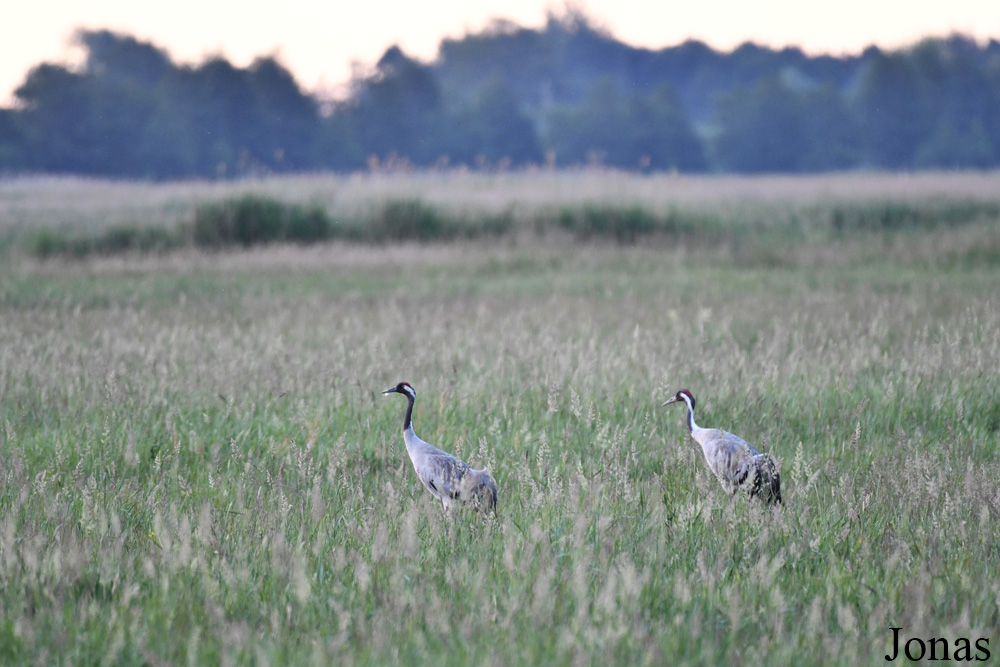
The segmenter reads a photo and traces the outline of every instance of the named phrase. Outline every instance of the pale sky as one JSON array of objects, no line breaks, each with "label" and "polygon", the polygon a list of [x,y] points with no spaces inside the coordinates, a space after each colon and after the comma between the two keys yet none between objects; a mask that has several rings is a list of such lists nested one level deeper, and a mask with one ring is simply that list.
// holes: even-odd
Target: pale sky
[{"label": "pale sky", "polygon": [[[408,54],[423,60],[434,59],[440,39],[479,31],[498,17],[526,27],[542,27],[548,10],[562,15],[566,3],[546,0],[331,0],[278,0],[266,3],[243,0],[150,0],[33,0],[0,9],[0,106],[8,106],[30,68],[44,61],[74,65],[80,56],[71,39],[77,27],[122,31],[166,50],[176,63],[199,63],[207,56],[220,54],[242,68],[258,56],[275,55],[307,91],[335,90],[350,78],[353,62],[371,66],[390,45],[397,44]],[[694,37],[719,50],[729,50],[748,40],[772,47],[798,46],[810,53],[856,53],[871,43],[887,49],[908,45],[923,37],[962,32],[982,40],[1000,37],[1000,0],[662,0],[582,0],[569,3],[618,39],[633,45],[656,49],[677,44]]]}]

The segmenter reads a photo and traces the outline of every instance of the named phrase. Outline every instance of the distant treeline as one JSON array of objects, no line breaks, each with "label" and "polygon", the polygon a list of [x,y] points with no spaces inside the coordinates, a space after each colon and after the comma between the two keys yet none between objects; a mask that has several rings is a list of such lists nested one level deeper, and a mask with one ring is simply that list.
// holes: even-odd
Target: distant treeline
[{"label": "distant treeline", "polygon": [[592,27],[583,16],[570,11],[536,31],[500,21],[481,33],[442,42],[435,63],[420,63],[392,46],[369,73],[355,78],[345,99],[333,101],[307,94],[277,60],[265,56],[241,70],[219,56],[195,66],[176,65],[164,50],[125,35],[104,31],[81,31],[77,36],[87,55],[79,70],[46,63],[33,68],[16,92],[16,106],[0,110],[0,173],[55,172],[134,178],[230,177],[259,173],[438,166],[499,169],[529,165],[567,166],[597,164],[627,169],[757,173],[865,169],[988,168],[1000,165],[1000,41],[982,45],[964,36],[924,40],[906,49],[889,52],[872,47],[859,55],[810,57],[794,47],[776,51],[748,43],[726,54],[695,41],[656,51],[631,47]]}]

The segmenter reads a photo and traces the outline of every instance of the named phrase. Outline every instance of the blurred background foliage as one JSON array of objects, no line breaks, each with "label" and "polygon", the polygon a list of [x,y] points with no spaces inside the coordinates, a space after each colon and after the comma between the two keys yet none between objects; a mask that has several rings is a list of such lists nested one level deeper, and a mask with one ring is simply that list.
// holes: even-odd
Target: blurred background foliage
[{"label": "blurred background foliage", "polygon": [[775,50],[747,43],[726,54],[695,40],[656,51],[632,47],[593,27],[584,15],[570,11],[535,30],[500,21],[481,32],[443,41],[433,63],[418,62],[393,45],[373,68],[357,76],[338,100],[305,92],[276,58],[263,56],[242,70],[218,56],[196,65],[178,65],[158,46],[106,30],[81,30],[76,37],[88,56],[78,69],[44,62],[28,72],[11,108],[0,109],[0,174],[46,172],[149,179],[210,178],[323,170],[348,171],[368,168],[457,167],[500,169],[530,165],[600,165],[639,171],[786,173],[852,169],[993,168],[1000,162],[1000,42],[979,43],[959,35],[925,40],[896,52],[870,47],[859,55],[811,56],[794,47]]}]

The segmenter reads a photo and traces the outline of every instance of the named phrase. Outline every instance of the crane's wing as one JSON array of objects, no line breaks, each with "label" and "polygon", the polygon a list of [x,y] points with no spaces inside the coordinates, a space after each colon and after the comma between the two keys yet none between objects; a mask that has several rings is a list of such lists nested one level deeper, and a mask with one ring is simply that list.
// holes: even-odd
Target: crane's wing
[{"label": "crane's wing", "polygon": [[727,491],[734,492],[745,480],[749,473],[748,458],[754,450],[748,443],[735,435],[718,429],[701,429],[695,434],[696,438],[702,446],[709,466]]},{"label": "crane's wing", "polygon": [[781,503],[780,486],[780,476],[776,460],[769,454],[760,452],[744,440],[733,434],[722,431],[722,441],[719,448],[719,465],[717,474],[726,490],[733,493],[740,489],[745,490],[751,497],[758,496],[767,503],[776,502]]},{"label": "crane's wing", "polygon": [[440,498],[458,499],[462,491],[462,479],[471,468],[460,459],[439,450],[437,452],[429,453],[422,457],[417,472],[420,479],[434,495]]},{"label": "crane's wing", "polygon": [[726,446],[720,447],[717,457],[717,466],[715,471],[726,490],[733,493],[743,485],[749,476],[752,467],[750,450],[735,443],[726,443]]}]

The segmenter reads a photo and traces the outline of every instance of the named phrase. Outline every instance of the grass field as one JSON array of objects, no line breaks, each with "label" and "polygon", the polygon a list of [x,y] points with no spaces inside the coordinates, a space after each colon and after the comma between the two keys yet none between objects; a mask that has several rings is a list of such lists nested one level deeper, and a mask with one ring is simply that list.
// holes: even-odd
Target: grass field
[{"label": "grass field", "polygon": [[[586,201],[730,213],[723,233],[654,236],[637,244],[535,237],[524,231],[490,241],[418,244],[275,246],[215,253],[194,250],[41,261],[9,244],[0,267],[0,664],[876,664],[892,651],[892,626],[906,639],[944,637],[954,653],[962,638],[987,638],[992,661],[1000,650],[1000,374],[1000,219],[984,215],[950,217],[942,202],[1000,203],[1000,175],[838,176],[795,179],[651,179],[613,175],[549,181],[535,177],[399,176],[367,180],[277,179],[258,186],[293,201],[364,208],[397,191],[455,211],[510,208],[527,221],[537,209]],[[246,186],[129,184],[37,179],[0,184],[0,234],[53,225],[103,225],[107,219],[171,224],[200,201]],[[420,437],[492,471],[501,490],[498,514],[488,519],[468,511],[447,517],[415,478],[400,437],[405,400],[379,393],[402,379],[418,390],[414,425]],[[683,386],[699,398],[698,423],[736,432],[780,460],[785,506],[774,510],[724,494],[683,427],[683,410],[659,404]],[[902,202],[922,215],[920,225],[785,236],[740,228],[741,221],[805,219],[803,230],[825,229],[833,205],[863,210],[872,201]]]}]

